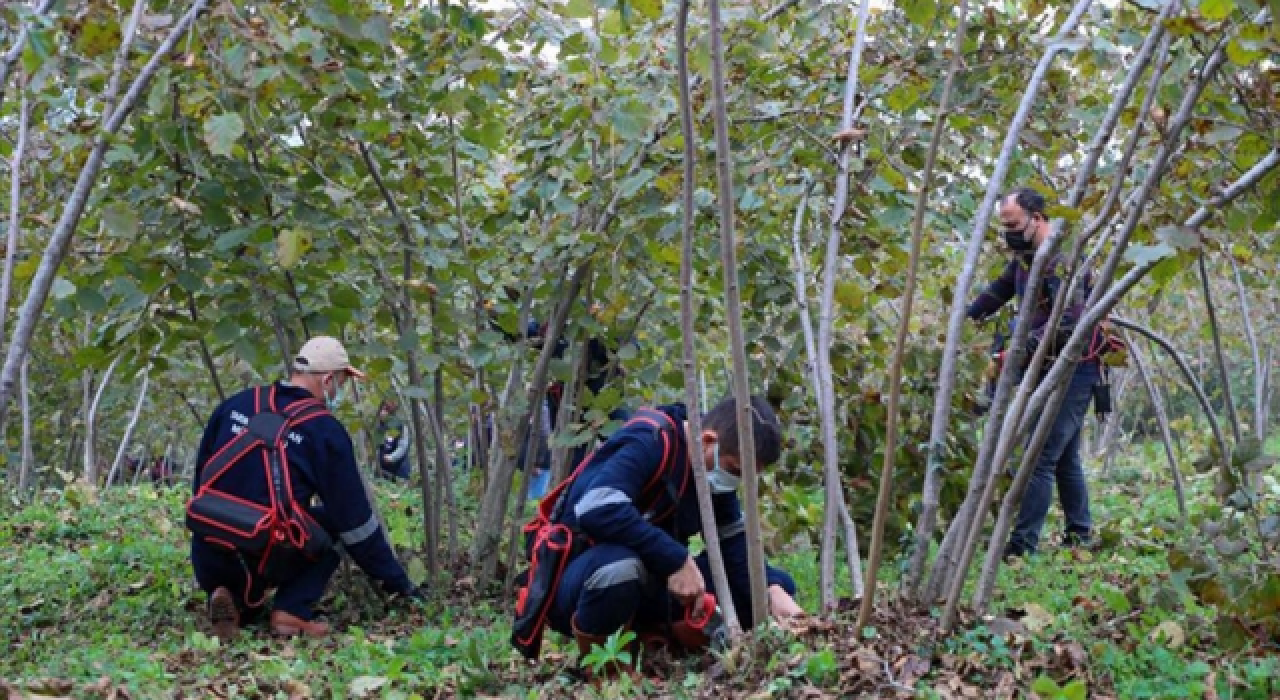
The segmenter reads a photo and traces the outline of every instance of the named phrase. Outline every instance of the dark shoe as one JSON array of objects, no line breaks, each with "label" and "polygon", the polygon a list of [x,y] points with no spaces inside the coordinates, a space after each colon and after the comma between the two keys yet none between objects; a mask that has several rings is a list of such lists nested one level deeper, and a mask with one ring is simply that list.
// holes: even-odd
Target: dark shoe
[{"label": "dark shoe", "polygon": [[1002,557],[1002,561],[1007,564],[1016,559],[1022,559],[1029,553],[1020,545],[1010,542],[1005,547]]},{"label": "dark shoe", "polygon": [[209,619],[215,636],[224,643],[232,641],[237,635],[240,625],[240,615],[233,596],[227,587],[219,587],[211,595],[208,606]]},{"label": "dark shoe", "polygon": [[315,638],[321,638],[327,636],[329,632],[329,627],[327,623],[320,621],[308,621],[281,610],[271,612],[270,621],[270,626],[272,634],[285,637],[292,637],[303,635]]},{"label": "dark shoe", "polygon": [[1087,549],[1091,548],[1093,544],[1093,540],[1090,533],[1068,532],[1063,537],[1063,546],[1071,548],[1082,548]]}]

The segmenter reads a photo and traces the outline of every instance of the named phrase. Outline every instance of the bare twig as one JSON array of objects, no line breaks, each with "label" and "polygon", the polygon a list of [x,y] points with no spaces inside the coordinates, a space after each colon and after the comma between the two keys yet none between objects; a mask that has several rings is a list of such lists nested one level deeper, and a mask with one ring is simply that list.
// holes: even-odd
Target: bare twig
[{"label": "bare twig", "polygon": [[0,281],[0,347],[3,347],[15,257],[20,236],[22,168],[29,128],[30,108],[29,100],[23,95],[21,102],[17,143],[12,155],[10,173],[10,215],[3,277]]},{"label": "bare twig", "polygon": [[698,386],[694,320],[696,316],[693,292],[694,241],[696,140],[694,116],[691,104],[687,50],[687,27],[691,0],[680,0],[676,23],[676,52],[683,154],[682,204],[681,208],[682,248],[680,283],[682,346],[682,362],[688,411],[688,453],[694,474],[704,542],[706,546],[717,601],[720,605],[731,640],[737,641],[741,634],[741,626],[733,599],[725,567],[701,442],[702,424]]}]

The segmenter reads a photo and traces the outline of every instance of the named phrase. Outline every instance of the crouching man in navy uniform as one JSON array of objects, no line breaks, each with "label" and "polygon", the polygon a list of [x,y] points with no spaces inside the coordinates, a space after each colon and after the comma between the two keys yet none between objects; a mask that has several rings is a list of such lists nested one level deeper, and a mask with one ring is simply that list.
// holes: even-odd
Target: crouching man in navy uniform
[{"label": "crouching man in navy uniform", "polygon": [[[590,544],[568,562],[546,617],[551,628],[575,639],[583,655],[621,629],[632,629],[645,644],[663,644],[679,652],[704,650],[711,630],[689,630],[689,610],[704,605],[711,574],[707,553],[692,557],[687,547],[691,537],[703,532],[688,449],[703,449],[717,523],[716,527],[733,602],[744,628],[753,626],[745,523],[737,492],[740,481],[739,434],[734,402],[731,398],[718,403],[703,419],[703,434],[690,436],[685,407],[678,403],[640,411],[587,460],[568,486],[558,520],[579,534]],[[774,412],[764,397],[751,398],[756,461],[763,468],[778,461],[781,449],[781,428]],[[793,598],[797,587],[788,572],[766,565],[771,614],[778,619],[802,613]]]},{"label": "crouching man in navy uniform", "polygon": [[[364,378],[363,373],[351,366],[346,349],[335,338],[320,336],[307,341],[294,359],[290,379],[269,386],[246,389],[217,406],[208,423],[199,448],[195,480],[197,492],[202,484],[202,472],[213,456],[245,430],[251,416],[266,409],[284,413],[295,402],[323,400],[326,410],[291,427],[286,437],[287,475],[295,501],[345,549],[361,569],[380,582],[384,592],[417,598],[422,596],[394,554],[367,497],[347,429],[329,412],[340,402],[347,380]],[[263,614],[268,586],[276,588],[270,620],[272,634],[322,637],[328,633],[328,624],[314,619],[313,605],[318,602],[341,559],[336,549],[330,548],[322,556],[285,572],[281,579],[269,581],[259,574],[259,560],[250,553],[234,551],[194,537],[190,553],[197,583],[209,596],[209,615],[215,633],[222,639],[231,639],[241,625]],[[268,480],[260,460],[240,459],[218,476],[217,488],[233,497],[264,505],[272,503]],[[323,506],[311,506],[313,496],[317,496]]]}]

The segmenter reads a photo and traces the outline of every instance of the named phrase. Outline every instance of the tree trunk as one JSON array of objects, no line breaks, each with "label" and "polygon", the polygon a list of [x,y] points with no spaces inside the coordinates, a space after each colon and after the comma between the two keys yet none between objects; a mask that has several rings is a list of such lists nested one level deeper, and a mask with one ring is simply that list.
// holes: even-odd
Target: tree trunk
[{"label": "tree trunk", "polygon": [[[914,210],[907,276],[889,378],[886,435],[884,445],[884,455],[875,511],[864,593],[856,629],[862,629],[870,623],[876,590],[875,586],[882,557],[884,522],[888,515],[893,478],[893,469],[898,443],[898,428],[902,365],[907,343],[912,312],[926,206],[938,150],[950,108],[950,96],[955,78],[959,71],[967,27],[968,0],[960,0],[958,25],[955,33],[951,60],[941,96]],[[940,470],[926,470],[921,519],[913,561],[918,558],[917,581],[932,537],[941,487]]]},{"label": "tree trunk", "polygon": [[[515,467],[513,456],[497,448],[501,425],[495,425],[495,445],[491,453],[491,464],[489,478],[482,501],[472,551],[472,561],[478,586],[483,587],[495,579],[502,541],[506,531],[505,525]],[[576,268],[564,286],[554,309],[521,411],[522,418],[517,425],[515,445],[519,445],[527,439],[530,419],[545,396],[550,366],[555,347],[562,333],[571,307],[579,295],[585,278],[589,271],[589,263],[583,263]]]},{"label": "tree trunk", "polygon": [[[1265,398],[1266,369],[1263,362],[1256,332],[1248,303],[1248,290],[1244,283],[1239,266],[1228,245],[1224,252],[1232,268],[1241,310],[1241,320],[1250,349],[1253,363],[1254,375],[1254,434],[1261,445],[1266,440],[1266,411]],[[1279,17],[1274,21],[1280,21]]]},{"label": "tree trunk", "polygon": [[[1104,428],[1099,432],[1099,436],[1092,453],[1095,459],[1102,458],[1110,462],[1110,455],[1115,452],[1114,446],[1121,423],[1118,410],[1114,416],[1107,421]],[[1113,396],[1113,406],[1119,407],[1124,405],[1123,401],[1131,382],[1136,372],[1125,372],[1119,383],[1113,385],[1114,389]]]},{"label": "tree trunk", "polygon": [[359,142],[357,146],[368,171],[396,222],[400,234],[402,259],[402,276],[397,305],[392,312],[398,327],[401,347],[408,348],[406,362],[411,388],[405,393],[411,397],[410,407],[416,453],[420,474],[426,536],[427,585],[432,585],[438,571],[439,539],[439,522],[433,502],[429,462],[427,455],[424,410],[431,411],[423,377],[418,363],[417,350],[419,346],[416,319],[410,294],[413,272],[412,262],[415,250],[411,231],[394,198],[386,187],[376,162],[364,142]]},{"label": "tree trunk", "polygon": [[[1035,357],[1026,369],[1017,393],[1008,404],[1018,370],[1013,369],[1023,363],[1032,312],[1036,304],[1035,295],[1025,295],[1021,302],[1015,328],[997,384],[996,394],[989,410],[987,426],[964,501],[949,529],[956,534],[945,539],[936,561],[929,589],[947,590],[948,610],[952,610],[971,564],[996,484],[995,471],[1008,461],[1015,439],[1024,434],[1014,430],[1039,371]],[[1052,248],[1059,240],[1055,232],[1035,255],[1027,283],[1027,289],[1038,289],[1046,266],[1052,255]]]},{"label": "tree trunk", "polygon": [[[199,14],[204,10],[209,0],[194,0],[190,9],[177,21],[130,86],[128,91],[106,119],[78,175],[75,186],[51,235],[39,265],[32,279],[26,299],[22,307],[0,376],[0,425],[4,420],[22,363],[27,355],[36,326],[40,319],[57,271],[65,257],[102,166],[107,149],[138,100],[148,88],[155,73],[181,38],[185,36]],[[108,95],[104,103],[114,103],[114,96]],[[119,61],[117,67],[124,68]]]},{"label": "tree trunk", "polygon": [[1234,404],[1230,372],[1222,345],[1221,333],[1217,318],[1217,313],[1212,297],[1211,287],[1203,247],[1197,257],[1197,267],[1204,297],[1206,316],[1211,334],[1219,377],[1222,384],[1223,398],[1235,445],[1239,445],[1242,440],[1242,432],[1238,416]]},{"label": "tree trunk", "polygon": [[[568,433],[570,424],[574,421],[577,413],[576,406],[585,384],[589,359],[587,351],[589,339],[579,336],[573,355],[572,365],[574,369],[570,382],[566,382],[561,398],[556,417],[556,434],[562,436]],[[557,446],[552,449],[552,471],[550,482],[552,486],[561,482],[578,466],[567,462],[573,448],[566,446]]]},{"label": "tree trunk", "polygon": [[[681,129],[683,144],[683,167],[681,212],[682,248],[680,276],[682,363],[688,412],[688,453],[693,472],[703,534],[711,570],[713,587],[731,640],[735,642],[741,637],[741,627],[726,572],[706,468],[701,437],[703,433],[695,340],[695,303],[693,288],[695,204],[694,197],[697,135],[690,95],[687,40],[687,28],[690,0],[680,0],[676,21],[676,55]],[[762,623],[762,618],[756,617],[755,622]]]},{"label": "tree trunk", "polygon": [[751,393],[743,330],[734,227],[734,208],[732,168],[725,84],[726,80],[720,0],[709,0],[713,103],[712,108],[715,135],[721,247],[725,294],[734,377],[733,388],[739,432],[739,453],[744,492],[744,502],[753,622],[757,625],[765,624],[768,614],[768,604],[759,502],[759,485],[755,451],[753,411],[750,402]]},{"label": "tree trunk", "polygon": [[[4,346],[13,271],[17,248],[21,234],[21,198],[22,168],[29,128],[30,104],[24,95],[21,101],[17,142],[13,152],[10,167],[10,210],[6,252],[2,280],[0,280],[0,347]],[[3,78],[0,76],[0,89],[3,89]]]},{"label": "tree trunk", "polygon": [[[807,286],[808,273],[801,239],[808,198],[812,190],[812,182],[806,181],[800,204],[797,209],[792,235],[793,255],[795,266],[797,308],[803,334],[809,375],[821,425],[823,411],[829,408],[823,404],[822,380],[818,368],[817,344],[809,310]],[[824,520],[824,529],[821,542],[820,571],[821,608],[827,612],[834,610],[837,604],[834,547],[838,532],[826,528],[833,526]],[[862,572],[855,525],[849,513],[842,485],[838,492],[840,503],[840,516],[843,527],[842,531],[855,599],[861,598],[864,592]],[[705,385],[703,391],[705,402]]]},{"label": "tree trunk", "polygon": [[96,488],[99,476],[95,443],[97,438],[96,421],[97,412],[105,390],[110,381],[112,375],[123,355],[117,355],[102,376],[93,399],[89,406],[85,420],[85,437],[83,453],[83,459],[84,477],[87,484]]},{"label": "tree trunk", "polygon": [[22,451],[21,464],[18,481],[18,493],[25,498],[31,487],[31,477],[34,466],[34,460],[30,404],[29,399],[30,392],[28,377],[30,358],[26,358],[20,372],[20,399],[22,418]]},{"label": "tree trunk", "polygon": [[1116,326],[1142,335],[1162,349],[1173,359],[1196,398],[1205,414],[1216,443],[1224,460],[1228,458],[1230,450],[1208,396],[1194,373],[1170,341],[1149,329],[1141,325],[1113,315],[1109,321]]},{"label": "tree trunk", "polygon": [[[1038,63],[1015,113],[988,184],[984,199],[976,214],[973,231],[969,240],[961,273],[952,290],[952,305],[939,374],[927,454],[926,479],[933,478],[930,489],[941,492],[941,481],[933,474],[942,469],[940,461],[950,426],[951,403],[956,377],[956,360],[962,338],[967,300],[971,289],[983,243],[989,235],[990,217],[1005,181],[1021,132],[1036,101],[1036,95],[1056,54],[1065,47],[1063,41],[1075,28],[1093,0],[1077,0],[1070,14]],[[919,541],[932,540],[934,524],[924,521],[923,516],[927,515],[936,521],[936,505],[922,505],[921,520],[917,528]],[[913,555],[912,565],[920,570],[914,572],[909,565],[907,579],[908,589],[917,589],[928,548],[918,548],[926,551]],[[924,502],[932,504],[937,502],[939,493],[925,493]],[[924,507],[932,508],[927,514]]]},{"label": "tree trunk", "polygon": [[1174,452],[1168,418],[1159,392],[1148,373],[1142,353],[1136,345],[1129,341],[1129,351],[1133,358],[1139,376],[1146,390],[1156,416],[1161,433],[1162,443],[1168,461],[1182,525],[1188,525],[1188,515],[1185,496],[1180,472]]},{"label": "tree trunk", "polygon": [[[144,369],[143,380],[133,413],[122,437],[105,484],[106,489],[110,487],[119,472],[143,409],[146,400],[149,383],[149,370]],[[140,461],[138,467],[139,471],[144,468],[144,464]]]},{"label": "tree trunk", "polygon": [[834,296],[839,255],[840,229],[848,203],[852,153],[855,139],[854,128],[856,121],[855,105],[861,57],[864,49],[869,4],[860,2],[854,44],[851,48],[844,90],[842,118],[839,134],[843,135],[839,157],[834,199],[824,258],[817,344],[815,357],[817,394],[824,452],[823,482],[825,495],[823,536],[820,565],[828,588],[823,590],[823,607],[834,606],[834,550],[843,490],[839,466],[839,445],[835,422],[836,405],[830,356],[834,319]]},{"label": "tree trunk", "polygon": [[[984,565],[974,593],[973,608],[979,614],[984,614],[993,588],[1004,548],[1027,486],[1034,472],[1044,445],[1053,429],[1071,378],[1066,376],[1058,381],[1040,416],[1031,439],[1022,456],[1022,462],[1012,484],[1004,496],[995,527],[990,538]],[[942,626],[947,630],[951,629],[965,577],[958,576],[953,579],[951,595],[944,610]],[[980,538],[980,533],[970,532],[971,546]]]}]

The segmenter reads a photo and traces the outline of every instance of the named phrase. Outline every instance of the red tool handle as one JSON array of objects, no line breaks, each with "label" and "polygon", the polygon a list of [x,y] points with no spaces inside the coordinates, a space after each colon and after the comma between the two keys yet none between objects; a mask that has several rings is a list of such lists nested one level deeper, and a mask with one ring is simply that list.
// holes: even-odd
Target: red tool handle
[{"label": "red tool handle", "polygon": [[703,630],[712,618],[717,608],[717,602],[713,593],[704,593],[702,600],[694,602],[687,606],[685,612],[685,622],[697,630]]}]

